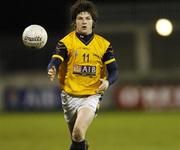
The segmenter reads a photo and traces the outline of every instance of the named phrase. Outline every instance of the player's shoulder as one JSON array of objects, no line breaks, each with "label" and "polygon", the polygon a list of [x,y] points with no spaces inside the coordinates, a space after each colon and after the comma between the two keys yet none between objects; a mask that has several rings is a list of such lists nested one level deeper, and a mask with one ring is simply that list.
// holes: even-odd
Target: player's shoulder
[{"label": "player's shoulder", "polygon": [[73,31],[71,32],[70,32],[61,39],[60,38],[59,42],[64,44],[66,47],[67,48],[73,47],[72,46],[72,42],[75,35],[75,32]]},{"label": "player's shoulder", "polygon": [[69,33],[65,35],[65,36],[58,39],[58,43],[61,42],[65,43],[64,44],[70,41],[71,41],[72,37],[73,39],[74,33],[73,31]]},{"label": "player's shoulder", "polygon": [[105,38],[101,35],[97,34],[93,34],[95,35],[95,38],[98,42],[99,43],[103,45],[109,46],[110,45],[110,41]]},{"label": "player's shoulder", "polygon": [[98,34],[94,34],[97,40],[107,43],[110,43],[109,40],[108,40],[101,35]]},{"label": "player's shoulder", "polygon": [[71,40],[73,37],[75,33],[74,31],[73,31],[69,33],[59,40],[60,41],[64,43],[64,42],[71,41]]}]

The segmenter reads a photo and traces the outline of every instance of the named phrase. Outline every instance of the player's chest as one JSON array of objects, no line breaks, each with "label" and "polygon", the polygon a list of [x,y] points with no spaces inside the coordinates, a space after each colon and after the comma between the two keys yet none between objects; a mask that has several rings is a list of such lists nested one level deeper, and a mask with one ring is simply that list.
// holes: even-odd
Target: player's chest
[{"label": "player's chest", "polygon": [[100,48],[93,46],[90,47],[86,46],[77,46],[73,48],[70,55],[71,55],[70,58],[76,61],[81,62],[87,63],[90,62],[97,62],[102,60],[103,55],[100,49]]}]

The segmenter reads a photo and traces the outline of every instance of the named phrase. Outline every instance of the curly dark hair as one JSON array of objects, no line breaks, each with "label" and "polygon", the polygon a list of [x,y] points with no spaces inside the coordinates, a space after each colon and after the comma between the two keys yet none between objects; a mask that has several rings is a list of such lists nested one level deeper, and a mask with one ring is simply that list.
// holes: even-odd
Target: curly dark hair
[{"label": "curly dark hair", "polygon": [[93,28],[94,28],[98,18],[98,13],[96,8],[94,4],[92,4],[94,3],[87,0],[77,0],[73,6],[72,4],[71,11],[71,18],[74,25],[75,23],[76,18],[79,13],[83,12],[87,11],[86,12],[90,13],[91,17],[92,15],[93,23]]}]

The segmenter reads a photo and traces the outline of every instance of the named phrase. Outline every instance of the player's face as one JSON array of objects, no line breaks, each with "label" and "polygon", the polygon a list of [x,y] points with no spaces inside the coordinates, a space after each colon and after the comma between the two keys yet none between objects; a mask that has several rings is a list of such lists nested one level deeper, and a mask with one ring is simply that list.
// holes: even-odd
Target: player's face
[{"label": "player's face", "polygon": [[76,23],[76,32],[81,33],[87,35],[91,33],[92,33],[93,20],[91,15],[89,14],[91,13],[86,12],[82,12],[77,15],[75,25]]}]

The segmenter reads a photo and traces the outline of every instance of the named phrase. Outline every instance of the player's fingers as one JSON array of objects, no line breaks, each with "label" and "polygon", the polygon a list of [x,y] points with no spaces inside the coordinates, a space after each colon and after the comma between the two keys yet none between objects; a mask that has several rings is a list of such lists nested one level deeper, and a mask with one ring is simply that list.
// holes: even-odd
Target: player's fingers
[{"label": "player's fingers", "polygon": [[56,74],[56,70],[54,66],[51,66],[53,67],[48,70],[48,75],[55,75]]},{"label": "player's fingers", "polygon": [[96,91],[96,93],[103,94],[104,92],[103,86],[102,88],[99,87]]},{"label": "player's fingers", "polygon": [[55,74],[53,73],[48,73],[49,78],[50,77],[55,76]]},{"label": "player's fingers", "polygon": [[54,76],[52,73],[48,73],[48,75],[50,78]]},{"label": "player's fingers", "polygon": [[55,75],[53,74],[48,74],[49,78],[51,79],[55,77]]},{"label": "player's fingers", "polygon": [[106,84],[107,81],[103,79],[100,79],[101,83],[101,85],[99,87],[100,90],[102,90],[106,89],[107,83]]},{"label": "player's fingers", "polygon": [[56,71],[53,69],[49,69],[48,74],[49,77],[51,81],[53,81],[55,77]]},{"label": "player's fingers", "polygon": [[97,89],[102,90],[106,87],[105,86],[103,82],[99,87],[99,88]]},{"label": "player's fingers", "polygon": [[96,93],[102,93],[104,86],[103,81],[96,91]]},{"label": "player's fingers", "polygon": [[56,73],[52,70],[49,70],[48,73],[48,75],[52,75]]},{"label": "player's fingers", "polygon": [[100,79],[101,83],[101,85],[99,87],[97,91],[100,92],[102,92],[103,90],[103,92],[108,88],[109,84],[109,82],[108,81],[104,79]]}]

